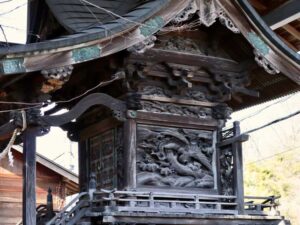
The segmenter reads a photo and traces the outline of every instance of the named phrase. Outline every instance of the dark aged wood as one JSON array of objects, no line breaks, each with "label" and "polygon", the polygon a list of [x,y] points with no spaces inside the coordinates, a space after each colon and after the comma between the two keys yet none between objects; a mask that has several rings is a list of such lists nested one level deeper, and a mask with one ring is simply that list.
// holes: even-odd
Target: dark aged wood
[{"label": "dark aged wood", "polygon": [[23,170],[23,225],[35,225],[36,223],[36,166],[36,145],[37,127],[28,127],[24,133],[24,151],[23,155],[24,159]]},{"label": "dark aged wood", "polygon": [[89,155],[88,150],[89,145],[88,140],[82,140],[84,141],[80,141],[78,147],[78,155],[79,161],[78,159],[79,165],[79,176],[80,192],[84,192],[88,190],[88,186],[89,168],[89,162],[87,159]]},{"label": "dark aged wood", "polygon": [[[91,23],[88,29],[72,37],[66,46],[65,37],[51,41],[56,50],[32,53],[33,47],[28,47],[27,55],[23,55],[24,49],[5,56],[0,64],[4,74],[28,72],[42,69],[41,74],[33,73],[31,77],[42,80],[37,86],[41,85],[27,101],[41,102],[40,98],[58,101],[56,109],[41,117],[39,110],[32,110],[32,115],[27,111],[26,122],[29,127],[38,126],[43,134],[49,130],[49,126],[62,126],[73,140],[79,141],[79,172],[81,194],[73,202],[76,207],[68,206],[49,224],[77,224],[81,223],[96,224],[202,224],[263,225],[267,224],[278,225],[282,217],[266,217],[268,210],[276,211],[275,198],[263,198],[261,203],[244,203],[243,182],[243,163],[241,143],[249,138],[241,133],[237,122],[232,129],[223,129],[232,112],[231,106],[245,106],[249,100],[259,97],[259,91],[263,91],[270,85],[274,87],[285,79],[281,74],[271,80],[254,62],[253,47],[256,61],[269,73],[285,72],[297,81],[298,67],[296,58],[286,51],[279,55],[275,42],[269,43],[268,32],[260,32],[264,25],[251,22],[239,10],[238,6],[242,7],[243,0],[237,0],[237,4],[230,1],[177,1],[161,0],[144,2],[133,0],[142,4],[136,7],[125,6],[133,10],[126,15],[137,23],[133,27],[131,22],[118,18],[105,25]],[[83,98],[75,104],[72,100],[64,101],[80,94],[113,75],[122,74],[122,79],[109,81],[110,86],[101,87],[101,93],[95,93]],[[2,127],[8,135],[16,128],[22,128],[22,121],[18,112],[11,122]],[[57,12],[57,4],[53,10],[61,24],[76,32],[78,27],[87,23],[84,18],[78,14],[83,23],[71,25],[61,20],[65,15]],[[63,115],[48,115],[64,107],[72,108]],[[97,30],[109,27],[112,32],[103,37]],[[41,44],[33,44],[38,49],[50,49],[42,40]],[[155,8],[155,12],[148,11],[155,3],[167,6]],[[147,20],[137,22],[139,11]],[[127,48],[128,52],[111,55]],[[73,7],[80,7],[79,13],[83,8],[79,3]],[[106,5],[103,0],[93,2]],[[14,90],[14,94],[20,95],[21,91]],[[243,41],[241,34],[250,42]],[[4,83],[9,82],[8,78],[4,77]],[[19,90],[17,84],[11,87]],[[7,93],[0,92],[0,98]],[[235,33],[230,35],[227,28]],[[33,80],[28,77],[27,84]],[[85,31],[93,35],[84,35]],[[93,8],[92,12],[101,10]]]},{"label": "dark aged wood", "polygon": [[102,93],[96,93],[87,96],[80,101],[70,110],[68,112],[61,115],[51,116],[45,116],[40,118],[41,122],[51,126],[60,126],[72,120],[77,118],[82,114],[88,109],[93,106],[97,105],[101,105],[106,107],[112,110],[114,114],[115,117],[121,120],[125,118],[125,114],[126,106],[124,102],[120,100],[114,98],[106,94]]}]

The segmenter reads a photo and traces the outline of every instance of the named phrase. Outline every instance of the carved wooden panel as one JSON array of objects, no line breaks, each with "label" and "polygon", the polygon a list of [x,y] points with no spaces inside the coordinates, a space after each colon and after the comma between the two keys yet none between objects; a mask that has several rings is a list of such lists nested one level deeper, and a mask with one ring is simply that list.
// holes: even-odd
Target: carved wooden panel
[{"label": "carved wooden panel", "polygon": [[151,186],[160,187],[187,188],[213,189],[215,184],[214,179],[214,156],[215,152],[214,145],[214,135],[212,131],[166,127],[142,125],[138,125],[137,132],[137,156],[136,160],[137,168],[137,187]]},{"label": "carved wooden panel", "polygon": [[[221,187],[220,192],[222,195],[226,195],[231,196],[229,195],[234,195],[234,188],[235,190],[234,183],[234,170],[236,165],[234,165],[234,156],[232,143],[227,145],[219,147],[220,153],[219,157],[220,169],[219,173],[220,175],[220,181]],[[227,140],[234,137],[234,131],[232,127],[231,129],[225,130],[220,132],[220,137],[221,141]]]},{"label": "carved wooden panel", "polygon": [[90,138],[90,172],[95,173],[97,182],[97,188],[111,189],[117,187],[117,185],[122,183],[122,179],[123,175],[121,174],[122,169],[119,167],[121,166],[118,162],[121,157],[123,151],[122,142],[123,133],[121,128],[114,128]]}]

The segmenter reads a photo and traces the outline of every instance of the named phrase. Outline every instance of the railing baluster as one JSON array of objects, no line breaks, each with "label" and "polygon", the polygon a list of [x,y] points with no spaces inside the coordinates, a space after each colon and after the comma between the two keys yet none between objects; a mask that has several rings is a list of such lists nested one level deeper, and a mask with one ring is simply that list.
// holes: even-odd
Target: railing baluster
[{"label": "railing baluster", "polygon": [[195,196],[195,209],[200,209],[199,196]]},{"label": "railing baluster", "polygon": [[171,202],[171,208],[176,208],[177,204],[176,202]]},{"label": "railing baluster", "polygon": [[116,206],[116,202],[114,193],[110,192],[112,193],[109,193],[110,205],[111,207],[115,207]]},{"label": "railing baluster", "polygon": [[149,197],[150,202],[149,200],[149,206],[150,208],[154,208],[154,199],[153,194],[154,193],[150,192]]}]

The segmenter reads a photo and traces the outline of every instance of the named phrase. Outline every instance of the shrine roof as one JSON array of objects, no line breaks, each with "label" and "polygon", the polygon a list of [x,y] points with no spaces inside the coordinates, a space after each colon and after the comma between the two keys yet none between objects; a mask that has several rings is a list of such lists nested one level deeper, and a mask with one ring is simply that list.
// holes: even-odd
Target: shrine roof
[{"label": "shrine roof", "polygon": [[[44,156],[38,153],[36,153],[36,162],[41,165],[42,165],[48,169],[61,176],[66,183],[67,187],[69,190],[68,195],[70,195],[74,194],[78,192],[78,188],[79,182],[78,175],[67,169],[58,164]],[[12,150],[17,152],[21,154],[23,154],[23,146],[19,145],[14,145],[12,148]]]},{"label": "shrine roof", "polygon": [[[105,56],[125,49],[137,43],[158,31],[168,23],[175,16],[188,6],[189,1],[153,0],[147,1],[141,0],[119,1],[108,1],[104,0],[100,1],[77,1],[47,0],[45,4],[43,1],[34,1],[30,2],[30,14],[28,43],[24,45],[13,45],[0,48],[0,55],[2,58],[0,69],[0,74],[11,74],[35,71],[39,69],[26,64],[30,57],[54,56],[54,54],[62,53],[73,55],[64,62],[66,65],[78,63]],[[268,45],[273,50],[275,55],[280,55],[296,67],[299,73],[300,55],[293,50],[299,50],[299,30],[299,21],[296,19],[292,21],[295,26],[291,28],[296,32],[291,32],[293,38],[297,39],[292,50],[291,43],[286,41],[286,37],[275,35],[271,28],[272,24],[267,24],[247,0],[237,0],[235,4],[219,1],[220,5],[246,38],[255,48],[259,48],[260,39]],[[270,9],[275,8],[274,3],[270,6],[262,6],[263,2],[251,1],[252,4],[260,9],[265,9],[265,11],[258,11],[266,14],[266,9]],[[285,68],[277,68],[285,74],[290,73],[294,81],[299,82],[299,77],[294,76],[295,70],[291,71]],[[76,55],[80,54],[87,51],[89,55],[84,59],[76,59]],[[268,23],[274,22],[271,17],[269,12],[265,17]],[[265,57],[272,61],[279,61],[279,59],[273,59],[272,53]],[[126,35],[129,30],[132,33],[136,33],[135,37],[131,37]],[[276,6],[281,7],[286,1],[281,0]],[[300,6],[295,2],[296,13]],[[69,52],[75,49],[79,50],[74,52]],[[239,21],[241,17],[244,17],[242,21]],[[292,12],[285,17],[291,16]],[[117,37],[123,40],[116,40]],[[81,49],[84,47],[89,47],[86,49]],[[48,68],[52,65],[46,65]],[[245,30],[250,27],[251,29]],[[141,28],[136,30],[137,27]]]},{"label": "shrine roof", "polygon": [[[154,34],[159,35],[172,26],[175,18],[179,15],[194,10],[191,5],[195,6],[198,11],[202,1],[168,0],[130,0],[126,1],[116,0],[112,1],[104,0],[75,1],[51,0],[42,1],[37,0],[29,2],[30,12],[28,43],[23,45],[12,45],[0,48],[0,84],[2,88],[9,89],[11,85],[15,85],[14,89],[21,93],[20,85],[29,84],[23,80],[30,80],[39,86],[43,79],[41,73],[44,69],[54,69],[72,66],[83,68],[83,64],[89,65],[92,61],[121,52],[147,40]],[[225,1],[211,0],[209,4],[215,4],[221,9],[218,13],[219,18],[230,29],[240,34],[243,39],[237,39],[252,47],[247,49],[249,57],[256,60],[262,68],[251,70],[253,80],[251,87],[262,92],[260,100],[253,100],[245,101],[242,105],[233,104],[233,108],[237,109],[255,104],[297,91],[300,83],[300,55],[296,53],[299,49],[299,23],[298,14],[299,1],[277,0],[279,1],[247,0]],[[284,18],[278,18],[278,8],[286,6],[290,1],[289,9]],[[224,61],[229,60],[237,64],[241,61],[238,57],[229,56],[222,59]],[[289,30],[289,37],[274,28],[274,24],[279,27]],[[219,29],[217,25],[211,28],[210,24],[199,23],[199,27],[209,26],[209,29]],[[267,76],[263,70],[272,73],[279,73],[275,77]],[[16,93],[11,99],[16,100],[24,100]],[[240,49],[232,49],[239,54]],[[10,95],[9,90],[2,95]],[[213,23],[218,19],[212,16]],[[229,45],[234,48],[234,42]],[[178,36],[183,35],[179,31]]]},{"label": "shrine roof", "polygon": [[[29,6],[33,9],[29,17],[29,27],[30,33],[28,37],[28,44],[22,44],[12,45],[8,47],[5,46],[0,48],[0,55],[4,56],[12,54],[24,54],[28,55],[31,53],[35,55],[44,53],[48,51],[59,52],[61,48],[78,48],[78,45],[97,40],[108,39],[116,35],[129,30],[148,19],[168,4],[171,0],[157,0],[143,1],[139,0],[119,1],[89,1],[92,5],[83,4],[75,0],[66,1],[58,0],[47,0],[47,5],[39,1],[32,1]],[[108,10],[114,14],[122,16],[121,19],[102,10]],[[48,32],[39,26],[43,26],[48,27]],[[96,3],[101,9],[94,7]],[[41,18],[48,15],[49,19]],[[50,32],[58,32],[59,34],[53,34]],[[35,39],[37,35],[39,39]]]}]

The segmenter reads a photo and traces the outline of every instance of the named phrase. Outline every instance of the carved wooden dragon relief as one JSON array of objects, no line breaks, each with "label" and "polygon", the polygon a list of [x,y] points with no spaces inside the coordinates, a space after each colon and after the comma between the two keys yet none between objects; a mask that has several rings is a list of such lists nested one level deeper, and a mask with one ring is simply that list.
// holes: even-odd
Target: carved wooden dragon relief
[{"label": "carved wooden dragon relief", "polygon": [[197,188],[214,188],[212,161],[214,150],[212,147],[212,132],[188,129],[172,128],[152,126],[147,126],[143,125],[138,127],[137,154],[137,186],[156,186],[160,187],[167,186],[174,187]]}]

